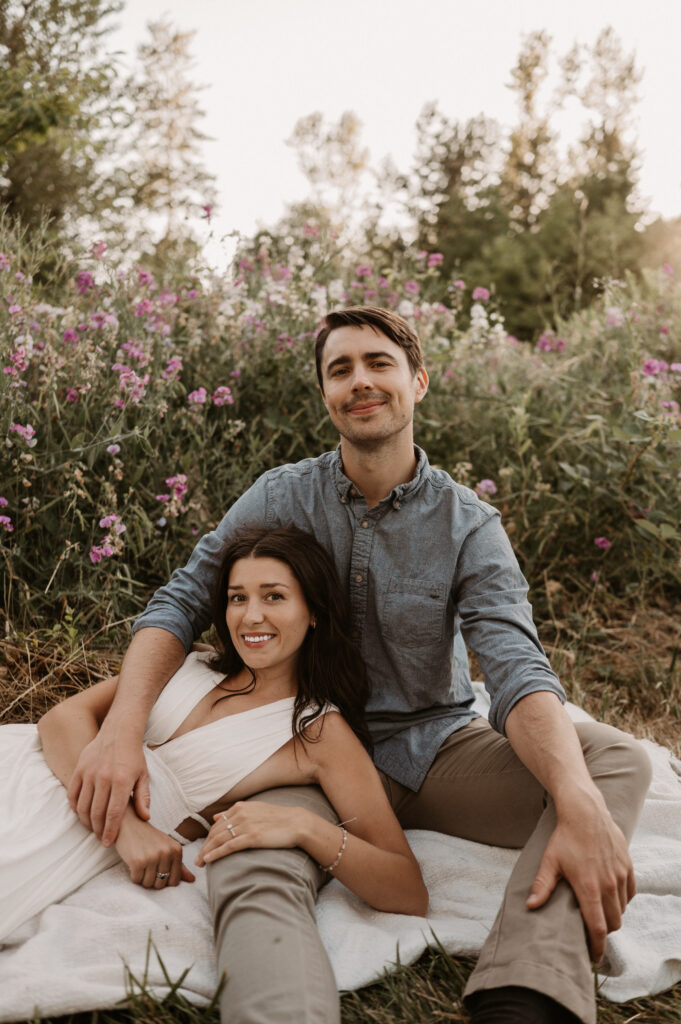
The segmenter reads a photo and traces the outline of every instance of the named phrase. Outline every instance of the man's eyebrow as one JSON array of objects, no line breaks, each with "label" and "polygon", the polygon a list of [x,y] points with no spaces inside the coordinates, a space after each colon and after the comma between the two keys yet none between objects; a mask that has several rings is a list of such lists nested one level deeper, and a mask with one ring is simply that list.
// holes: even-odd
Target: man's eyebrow
[{"label": "man's eyebrow", "polygon": [[[394,363],[396,361],[394,356],[388,351],[365,352],[361,357],[363,362],[368,362],[378,358],[387,359]],[[352,361],[348,355],[340,355],[328,363],[325,370],[328,372],[336,366],[349,364]]]}]

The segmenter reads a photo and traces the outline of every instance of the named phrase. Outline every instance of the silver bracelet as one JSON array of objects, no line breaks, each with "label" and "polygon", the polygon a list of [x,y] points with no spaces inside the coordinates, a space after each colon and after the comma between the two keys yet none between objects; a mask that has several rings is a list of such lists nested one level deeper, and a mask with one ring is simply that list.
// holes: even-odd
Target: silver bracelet
[{"label": "silver bracelet", "polygon": [[325,872],[333,872],[339,863],[341,859],[347,843],[347,830],[343,825],[339,825],[343,833],[343,837],[341,846],[335,861],[330,866],[326,867],[320,864],[317,865]]}]

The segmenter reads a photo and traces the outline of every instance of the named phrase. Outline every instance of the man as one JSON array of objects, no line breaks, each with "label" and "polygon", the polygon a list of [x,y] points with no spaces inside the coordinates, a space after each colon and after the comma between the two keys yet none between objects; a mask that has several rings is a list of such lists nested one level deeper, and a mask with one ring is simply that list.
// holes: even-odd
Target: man
[{"label": "man", "polygon": [[[385,788],[403,826],[435,829],[485,843],[522,848],[496,921],[465,992],[475,1023],[596,1021],[589,957],[600,959],[608,930],[616,929],[635,885],[625,837],[633,831],[649,780],[648,761],[632,739],[592,722],[575,729],[562,707],[565,695],[538,642],[522,576],[496,511],[429,463],[413,442],[413,412],[429,386],[419,341],[405,320],[385,310],[359,307],[329,314],[315,344],[322,400],[341,437],[339,450],[265,473],[233,506],[215,531],[201,540],[187,565],[157,592],[139,621],[122,669],[118,695],[97,739],[84,752],[69,793],[83,821],[111,843],[131,789],[142,817],[149,799],[140,742],[149,707],[207,624],[217,553],[230,533],[244,523],[295,524],[314,533],[333,554],[352,599],[354,627],[373,687],[367,715]],[[230,1022],[337,1021],[338,1003],[334,980],[314,923],[314,895],[324,876],[301,850],[258,850],[232,855],[210,866],[209,883],[221,967],[228,974],[222,1002],[223,1019]],[[490,724],[474,715],[464,640],[477,653],[491,698]],[[334,820],[332,808],[312,786],[255,796],[289,805],[304,803]]]}]

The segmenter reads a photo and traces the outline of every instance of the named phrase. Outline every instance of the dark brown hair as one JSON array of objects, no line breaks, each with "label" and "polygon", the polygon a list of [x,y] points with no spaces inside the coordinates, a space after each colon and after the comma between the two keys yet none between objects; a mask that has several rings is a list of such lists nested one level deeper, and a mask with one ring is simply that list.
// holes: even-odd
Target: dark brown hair
[{"label": "dark brown hair", "polygon": [[[293,732],[296,736],[327,702],[334,704],[366,747],[371,750],[372,744],[363,714],[369,693],[365,666],[360,653],[351,638],[351,615],[349,599],[340,581],[332,558],[312,535],[293,526],[273,528],[254,526],[241,529],[224,549],[213,604],[213,624],[219,639],[220,650],[211,661],[211,666],[229,677],[237,675],[246,666],[234,646],[226,623],[227,591],[231,570],[237,560],[250,557],[278,559],[289,567],[301,587],[306,603],[316,622],[315,628],[309,628],[299,652],[298,665],[298,688],[293,711]],[[238,693],[250,692],[256,684],[252,671],[252,682]]]},{"label": "dark brown hair", "polygon": [[423,365],[423,355],[420,341],[415,331],[401,316],[383,308],[367,306],[356,306],[330,312],[325,316],[321,330],[317,334],[315,344],[315,359],[317,375],[320,387],[323,392],[322,361],[324,347],[330,333],[334,330],[344,326],[357,327],[370,326],[375,332],[380,332],[404,350],[413,376]]}]

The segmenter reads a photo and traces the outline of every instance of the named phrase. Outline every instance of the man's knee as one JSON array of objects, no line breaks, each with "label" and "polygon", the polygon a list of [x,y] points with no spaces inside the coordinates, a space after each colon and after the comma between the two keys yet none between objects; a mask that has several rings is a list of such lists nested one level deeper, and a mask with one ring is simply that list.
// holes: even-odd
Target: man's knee
[{"label": "man's knee", "polygon": [[587,765],[594,779],[607,775],[620,781],[643,799],[652,779],[652,767],[650,759],[643,745],[631,735],[609,725],[590,721],[575,723]]},{"label": "man's knee", "polygon": [[[226,920],[242,914],[254,914],[276,919],[286,915],[293,918],[308,915],[313,909],[317,892],[326,879],[325,873],[307,853],[300,848],[284,849],[267,849],[242,850],[207,865],[208,895],[217,934],[225,926]],[[318,787],[283,787],[251,798],[287,806],[306,807],[328,820],[336,821],[335,812]]]}]

